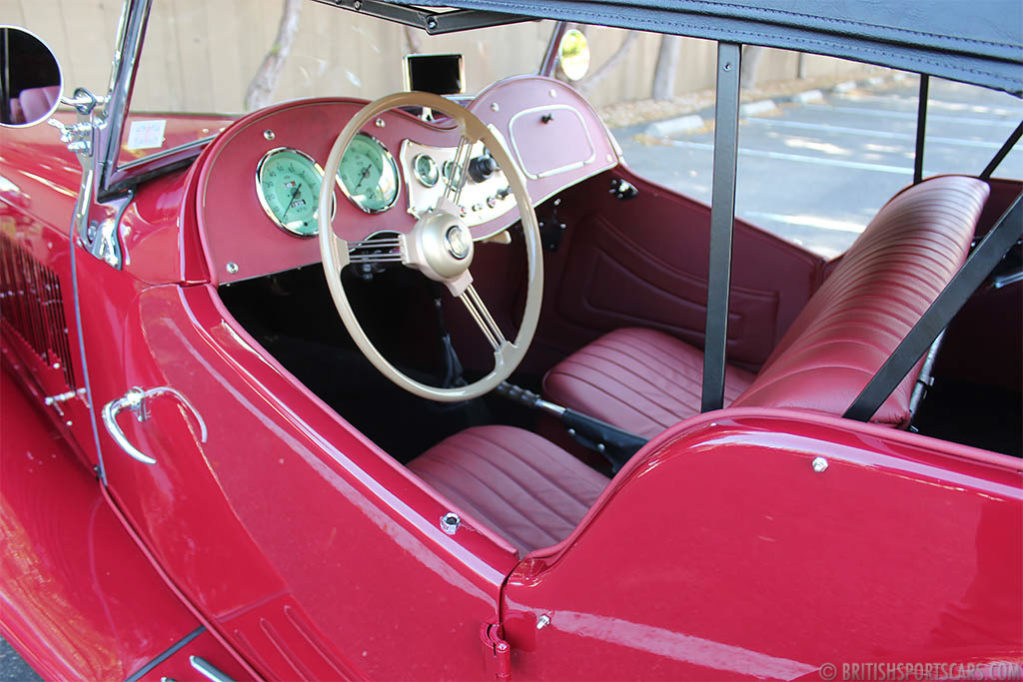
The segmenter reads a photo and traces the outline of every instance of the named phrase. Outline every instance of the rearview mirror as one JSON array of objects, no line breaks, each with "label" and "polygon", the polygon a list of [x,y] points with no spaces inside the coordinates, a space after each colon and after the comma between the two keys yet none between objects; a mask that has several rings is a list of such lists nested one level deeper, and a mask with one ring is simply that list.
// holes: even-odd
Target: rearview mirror
[{"label": "rearview mirror", "polygon": [[577,81],[583,78],[588,71],[590,63],[590,53],[587,36],[577,29],[571,29],[564,34],[559,46],[559,63],[562,71],[567,78],[572,81]]},{"label": "rearview mirror", "polygon": [[27,127],[48,119],[56,109],[60,100],[62,81],[61,69],[54,53],[43,41],[24,29],[0,25],[0,125],[15,127]]}]

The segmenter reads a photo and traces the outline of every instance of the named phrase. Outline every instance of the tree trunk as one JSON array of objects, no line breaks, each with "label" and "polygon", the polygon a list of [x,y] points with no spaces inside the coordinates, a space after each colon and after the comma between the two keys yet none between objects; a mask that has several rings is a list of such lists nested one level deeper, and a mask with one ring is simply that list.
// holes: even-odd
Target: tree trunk
[{"label": "tree trunk", "polygon": [[652,86],[652,95],[655,100],[672,100],[675,95],[675,85],[678,63],[681,52],[682,36],[664,34],[662,37]]},{"label": "tree trunk", "polygon": [[635,31],[629,30],[619,47],[601,66],[601,67],[577,83],[577,87],[585,93],[592,91],[618,64],[628,53],[638,37],[639,33]]},{"label": "tree trunk", "polygon": [[740,87],[743,89],[751,89],[755,87],[758,67],[765,52],[765,48],[760,46],[747,45],[742,48],[740,75]]},{"label": "tree trunk", "polygon": [[284,0],[282,13],[275,39],[248,87],[244,102],[246,110],[255,110],[271,103],[273,92],[278,82],[281,70],[289,54],[298,29],[302,0]]}]

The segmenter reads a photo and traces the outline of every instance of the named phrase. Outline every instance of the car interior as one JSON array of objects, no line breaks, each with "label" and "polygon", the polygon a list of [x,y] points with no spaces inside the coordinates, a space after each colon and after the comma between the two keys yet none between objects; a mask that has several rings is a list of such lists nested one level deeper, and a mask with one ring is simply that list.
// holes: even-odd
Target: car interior
[{"label": "car interior", "polygon": [[[711,208],[634,174],[619,154],[616,141],[584,98],[559,80],[526,75],[502,81],[461,103],[500,135],[525,176],[538,221],[544,275],[539,323],[528,352],[504,385],[478,398],[443,402],[413,395],[378,372],[340,321],[324,275],[316,238],[316,197],[301,174],[318,171],[339,129],[364,103],[339,98],[285,104],[248,116],[203,153],[198,207],[200,229],[220,282],[219,295],[237,324],[307,388],[356,428],[465,512],[494,529],[524,553],[561,541],[573,530],[630,453],[669,427],[700,412]],[[900,191],[881,209],[848,251],[831,261],[736,218],[725,379],[725,406],[783,408],[841,416],[1013,199],[1014,183],[941,175]],[[339,275],[352,309],[373,345],[397,370],[413,380],[445,389],[473,383],[491,372],[495,353],[472,309],[444,285],[401,263],[394,250],[398,239],[435,210],[450,185],[461,187],[455,203],[476,244],[471,263],[472,283],[504,338],[512,338],[522,322],[530,287],[526,237],[506,175],[489,150],[477,144],[463,155],[455,122],[427,107],[403,107],[379,115],[371,130],[355,136],[340,163],[332,207],[334,230],[347,241],[349,262]],[[999,275],[1019,269],[1019,244],[877,412],[872,422],[1020,456],[1020,325],[992,339],[983,320],[1019,318],[1020,286],[996,287]],[[588,420],[591,430],[570,428],[558,415],[566,409]]]}]

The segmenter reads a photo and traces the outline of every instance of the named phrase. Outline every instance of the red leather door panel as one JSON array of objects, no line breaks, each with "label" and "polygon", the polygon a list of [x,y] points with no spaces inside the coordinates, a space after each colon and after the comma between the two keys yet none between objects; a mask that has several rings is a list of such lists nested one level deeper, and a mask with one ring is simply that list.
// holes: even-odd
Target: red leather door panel
[{"label": "red leather door panel", "polygon": [[[564,193],[558,216],[568,225],[560,250],[548,256],[544,312],[537,340],[553,354],[573,351],[612,329],[628,326],[646,326],[666,331],[701,349],[706,313],[706,291],[710,207],[636,176],[624,167],[596,177]],[[758,369],[822,280],[824,259],[744,222],[736,219],[728,339],[728,362],[754,370]],[[638,197],[621,201],[608,191],[612,178],[623,178],[639,190]]]}]

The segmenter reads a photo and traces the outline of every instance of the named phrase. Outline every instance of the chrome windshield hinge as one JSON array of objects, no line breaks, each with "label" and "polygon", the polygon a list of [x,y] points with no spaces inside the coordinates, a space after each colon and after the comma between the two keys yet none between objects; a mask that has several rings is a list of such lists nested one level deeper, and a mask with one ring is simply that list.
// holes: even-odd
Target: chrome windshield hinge
[{"label": "chrome windshield hinge", "polygon": [[57,119],[50,118],[47,123],[59,130],[61,142],[67,145],[68,150],[77,155],[91,156],[93,147],[94,125],[91,121],[80,121],[67,126]]}]

